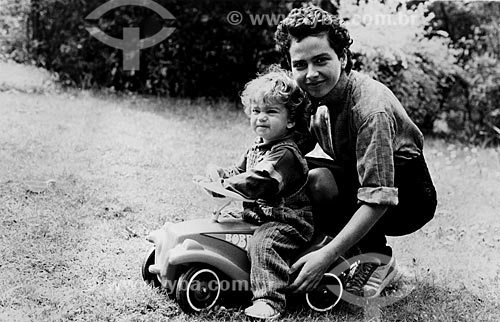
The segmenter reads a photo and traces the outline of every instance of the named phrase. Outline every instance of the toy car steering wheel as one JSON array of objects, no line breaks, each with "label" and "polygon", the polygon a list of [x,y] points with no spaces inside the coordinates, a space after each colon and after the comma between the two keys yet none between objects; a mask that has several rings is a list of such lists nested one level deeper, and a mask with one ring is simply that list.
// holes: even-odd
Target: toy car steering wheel
[{"label": "toy car steering wheel", "polygon": [[254,202],[255,200],[245,198],[242,196],[234,192],[228,190],[223,187],[220,181],[208,181],[203,177],[194,177],[193,182],[197,185],[203,188],[204,191],[215,200],[218,205],[213,212],[213,220],[220,223],[219,218],[223,209],[225,208],[234,201],[249,202]]}]

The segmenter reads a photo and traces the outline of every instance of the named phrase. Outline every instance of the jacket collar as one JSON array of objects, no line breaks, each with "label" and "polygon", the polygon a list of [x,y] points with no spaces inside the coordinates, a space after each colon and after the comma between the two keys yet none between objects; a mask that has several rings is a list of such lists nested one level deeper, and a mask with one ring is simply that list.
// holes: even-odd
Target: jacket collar
[{"label": "jacket collar", "polygon": [[318,99],[312,98],[311,100],[313,104],[314,113],[318,106],[325,105],[327,106],[329,110],[339,112],[342,110],[346,99],[345,93],[348,86],[349,80],[349,75],[342,69],[339,79],[337,83],[331,91],[323,97]]},{"label": "jacket collar", "polygon": [[255,143],[256,147],[260,149],[269,149],[271,148],[278,143],[282,142],[289,139],[292,139],[293,135],[293,132],[277,140],[266,143],[265,144],[263,140],[261,137],[257,137]]}]

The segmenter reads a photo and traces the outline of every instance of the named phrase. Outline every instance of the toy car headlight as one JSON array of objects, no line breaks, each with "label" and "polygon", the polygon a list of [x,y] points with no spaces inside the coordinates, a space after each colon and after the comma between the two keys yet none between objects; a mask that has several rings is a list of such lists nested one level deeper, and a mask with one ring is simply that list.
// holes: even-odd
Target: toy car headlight
[{"label": "toy car headlight", "polygon": [[149,269],[151,273],[159,274],[161,276],[166,276],[167,265],[170,255],[171,250],[176,246],[177,242],[177,236],[170,228],[169,230],[170,223],[167,223],[163,228],[152,232],[146,239],[151,242],[155,245],[155,258],[154,265],[151,265]]}]

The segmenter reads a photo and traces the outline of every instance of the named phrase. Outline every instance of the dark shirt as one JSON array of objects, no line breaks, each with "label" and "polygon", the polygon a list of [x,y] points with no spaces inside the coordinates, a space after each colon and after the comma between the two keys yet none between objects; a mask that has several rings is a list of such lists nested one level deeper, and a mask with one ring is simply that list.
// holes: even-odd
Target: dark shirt
[{"label": "dark shirt", "polygon": [[[289,145],[297,146],[290,140],[275,142],[268,144],[263,143],[259,137],[252,146],[245,152],[235,166],[223,170],[224,187],[229,190],[237,193],[248,199],[273,199],[287,197],[299,191],[306,184],[308,169],[305,160],[298,152],[298,148],[294,152]],[[283,142],[287,144],[278,144]]]},{"label": "dark shirt", "polygon": [[310,201],[305,191],[308,175],[308,168],[307,163],[295,142],[290,137],[283,140],[266,144],[259,138],[234,167],[218,170],[219,175],[225,178],[222,183],[225,189],[235,192],[249,199],[258,199],[253,203],[244,203],[243,219],[260,223],[271,221],[284,223],[293,227],[306,240],[310,240],[314,232],[312,210]]}]

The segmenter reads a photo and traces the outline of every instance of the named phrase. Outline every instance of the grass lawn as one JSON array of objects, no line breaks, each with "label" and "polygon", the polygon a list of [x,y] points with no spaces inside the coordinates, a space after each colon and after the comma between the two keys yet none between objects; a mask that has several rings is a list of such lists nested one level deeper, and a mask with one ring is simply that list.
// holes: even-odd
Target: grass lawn
[{"label": "grass lawn", "polygon": [[[193,175],[202,173],[207,162],[227,165],[239,155],[252,139],[245,117],[241,112],[186,101],[72,92],[33,90],[24,79],[9,87],[6,80],[0,82],[0,321],[216,321],[246,320],[237,310],[216,310],[193,317],[185,315],[163,293],[145,285],[140,275],[141,260],[150,246],[144,237],[152,230],[157,229],[167,221],[177,221],[208,216],[213,204],[190,182]],[[428,139],[425,152],[439,195],[439,205],[435,220],[413,235],[390,239],[406,281],[415,288],[406,298],[381,310],[380,321],[499,321],[500,308],[500,150],[478,148]],[[363,313],[341,308],[325,314],[296,310],[284,316],[285,321],[357,321],[365,319]]]}]

